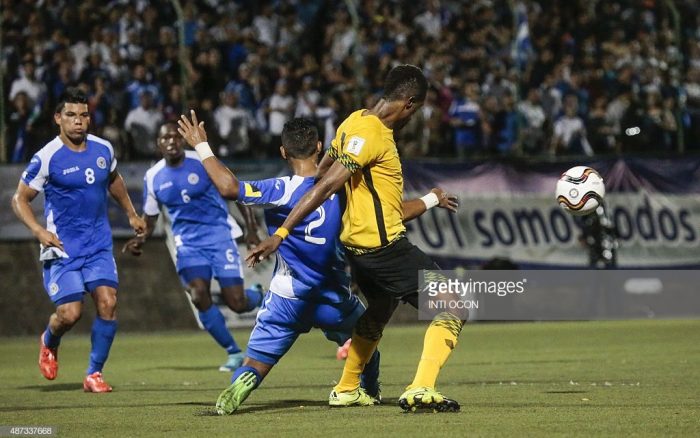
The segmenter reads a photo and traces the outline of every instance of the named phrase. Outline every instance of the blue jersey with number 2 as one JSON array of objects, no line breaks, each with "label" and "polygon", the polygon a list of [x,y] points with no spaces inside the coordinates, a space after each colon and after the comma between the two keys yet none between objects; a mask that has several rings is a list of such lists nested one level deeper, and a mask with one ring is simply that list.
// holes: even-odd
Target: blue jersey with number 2
[{"label": "blue jersey with number 2", "polygon": [[[338,238],[340,230],[342,213],[338,196],[333,195],[295,227],[279,247],[274,275],[270,285],[270,292],[289,298],[304,298],[323,289],[331,289],[343,293],[347,293],[347,276],[344,271],[344,263],[339,253]],[[265,215],[266,224],[270,234],[280,227],[302,196],[313,187],[315,181],[313,177],[304,177],[296,176],[275,178],[257,181],[241,181],[238,201],[244,204],[266,206]]]}]

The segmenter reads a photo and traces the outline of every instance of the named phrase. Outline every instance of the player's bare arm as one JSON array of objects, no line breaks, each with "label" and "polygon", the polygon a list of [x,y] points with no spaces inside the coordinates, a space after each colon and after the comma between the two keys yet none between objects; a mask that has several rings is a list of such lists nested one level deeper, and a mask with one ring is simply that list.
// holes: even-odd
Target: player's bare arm
[{"label": "player's bare arm", "polygon": [[318,166],[316,176],[317,181],[322,178],[331,166],[335,161],[328,153],[327,153],[323,155],[323,156]]},{"label": "player's bare arm", "polygon": [[320,206],[325,200],[342,188],[352,175],[351,171],[340,163],[336,161],[330,167],[326,173],[299,201],[289,214],[287,218],[278,232],[269,237],[258,246],[250,251],[246,259],[249,266],[252,267],[269,256],[271,253],[275,252],[288,232],[298,224],[306,217]]},{"label": "player's bare arm", "polygon": [[260,244],[261,241],[258,235],[258,221],[252,208],[246,205],[236,203],[237,206],[244,219],[245,225],[245,232],[243,237],[247,247],[249,250]]},{"label": "player's bare arm", "polygon": [[125,182],[119,173],[115,170],[110,175],[110,183],[108,189],[113,198],[118,202],[121,207],[126,213],[128,217],[130,225],[134,230],[137,235],[143,234],[145,231],[146,225],[144,220],[138,215],[128,194]]},{"label": "player's bare arm", "polygon": [[125,254],[128,250],[133,256],[140,256],[142,253],[142,247],[148,238],[153,234],[159,215],[150,216],[144,215],[145,226],[145,230],[143,234],[135,236],[125,243],[125,244],[122,248],[121,252]]},{"label": "player's bare arm", "polygon": [[450,194],[439,188],[433,188],[428,195],[421,198],[403,201],[402,207],[403,211],[403,221],[404,223],[412,220],[421,215],[431,208],[436,207],[443,208],[455,213],[459,205],[458,199],[455,195]]},{"label": "player's bare arm", "polygon": [[57,235],[45,229],[36,219],[30,205],[31,201],[38,195],[38,191],[34,190],[23,182],[20,182],[16,192],[12,198],[12,208],[18,218],[25,224],[40,243],[46,247],[56,247],[64,251],[63,245]]},{"label": "player's bare arm", "polygon": [[204,127],[204,122],[199,122],[196,115],[195,110],[190,111],[191,120],[184,115],[178,120],[178,131],[192,148],[196,150],[198,145],[206,145],[206,149],[209,149],[208,156],[200,156],[203,165],[213,183],[219,192],[225,199],[236,200],[239,195],[239,181],[230,169],[213,156],[207,143],[207,136]]}]

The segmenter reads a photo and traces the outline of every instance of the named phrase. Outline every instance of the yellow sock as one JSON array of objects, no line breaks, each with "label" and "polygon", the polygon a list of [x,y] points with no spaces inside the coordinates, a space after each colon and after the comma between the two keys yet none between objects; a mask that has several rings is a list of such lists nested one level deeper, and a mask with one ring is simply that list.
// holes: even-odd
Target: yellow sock
[{"label": "yellow sock", "polygon": [[356,334],[353,334],[351,343],[346,360],[341,378],[339,382],[334,389],[338,392],[347,392],[352,391],[360,386],[360,376],[365,366],[370,360],[379,341],[379,340],[374,341],[361,337]]},{"label": "yellow sock", "polygon": [[434,318],[427,330],[425,336],[423,350],[416,374],[412,384],[406,388],[411,389],[418,387],[427,387],[434,388],[438,376],[441,368],[446,362],[457,343],[457,339],[462,327],[462,322],[455,316],[448,313],[441,313]]}]

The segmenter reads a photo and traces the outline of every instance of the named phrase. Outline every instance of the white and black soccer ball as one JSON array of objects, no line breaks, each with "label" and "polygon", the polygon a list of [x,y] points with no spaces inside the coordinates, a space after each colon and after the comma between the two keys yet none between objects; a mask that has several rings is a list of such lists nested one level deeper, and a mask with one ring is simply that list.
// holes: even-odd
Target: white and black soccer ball
[{"label": "white and black soccer ball", "polygon": [[601,204],[605,194],[605,188],[603,179],[597,171],[589,167],[583,166],[576,166],[564,172],[558,181],[556,187],[556,200],[563,209],[573,215],[580,216],[586,215],[592,213]]}]

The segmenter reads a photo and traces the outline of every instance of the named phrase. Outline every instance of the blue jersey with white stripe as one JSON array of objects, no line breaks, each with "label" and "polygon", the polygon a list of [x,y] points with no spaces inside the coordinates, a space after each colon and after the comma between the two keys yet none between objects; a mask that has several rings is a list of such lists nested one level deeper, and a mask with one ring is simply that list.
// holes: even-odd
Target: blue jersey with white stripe
[{"label": "blue jersey with white stripe", "polygon": [[[349,281],[344,269],[338,238],[340,232],[342,212],[338,196],[333,195],[318,208],[297,225],[279,247],[274,275],[270,285],[270,291],[281,296],[292,298],[305,298],[312,294],[330,290],[338,292],[340,296],[349,293]],[[239,202],[246,204],[264,206],[266,224],[270,234],[280,227],[302,196],[313,187],[315,179],[311,177],[291,176],[255,181],[240,181]]]},{"label": "blue jersey with white stripe", "polygon": [[95,254],[103,249],[112,249],[112,236],[107,214],[110,173],[115,170],[117,164],[112,146],[108,141],[89,134],[86,140],[86,150],[78,152],[72,150],[65,146],[60,137],[56,137],[34,155],[22,176],[22,181],[33,189],[45,194],[44,212],[47,230],[56,234],[63,243],[65,254],[61,254],[60,250],[54,249],[61,257],[79,257]]},{"label": "blue jersey with white stripe", "polygon": [[147,171],[144,180],[144,211],[146,215],[153,216],[160,214],[159,205],[165,206],[171,219],[176,246],[185,245],[195,247],[204,247],[213,245],[223,241],[234,239],[242,235],[241,229],[230,215],[227,204],[209,178],[195,151],[186,151],[184,161],[176,167],[167,166],[163,158]]}]

